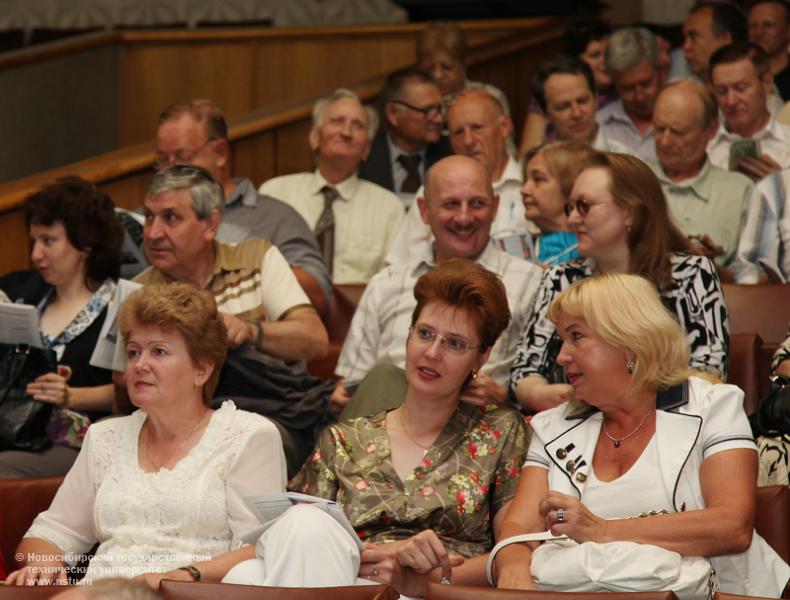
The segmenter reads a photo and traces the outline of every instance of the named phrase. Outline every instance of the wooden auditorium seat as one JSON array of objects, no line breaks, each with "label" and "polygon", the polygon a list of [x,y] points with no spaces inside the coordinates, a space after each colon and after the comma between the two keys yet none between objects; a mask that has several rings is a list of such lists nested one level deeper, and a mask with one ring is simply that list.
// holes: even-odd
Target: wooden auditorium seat
[{"label": "wooden auditorium seat", "polygon": [[348,586],[344,587],[298,588],[266,587],[228,584],[187,582],[164,580],[160,583],[159,592],[164,600],[325,600],[397,600],[399,594],[389,587],[382,585]]},{"label": "wooden auditorium seat", "polygon": [[786,339],[790,322],[790,284],[774,284],[752,285],[724,284],[723,289],[729,316],[730,334],[755,333],[761,337],[763,344],[760,361],[761,369],[760,378],[761,392],[767,391],[771,357],[780,344]]},{"label": "wooden auditorium seat", "polygon": [[0,550],[3,554],[9,572],[17,567],[14,556],[17,545],[38,514],[48,508],[63,479],[62,477],[49,477],[45,478],[9,479],[0,479]]},{"label": "wooden auditorium seat", "polygon": [[761,597],[739,595],[720,592],[715,592],[713,600],[769,600],[769,599]]},{"label": "wooden auditorium seat", "polygon": [[759,334],[766,346],[772,346],[780,343],[786,338],[790,321],[790,284],[739,285],[735,284],[724,284],[723,289],[729,315],[730,329],[731,334],[744,333],[754,333]]},{"label": "wooden auditorium seat", "polygon": [[762,391],[765,387],[761,379],[763,372],[761,365],[762,339],[756,333],[739,333],[731,336],[730,340],[728,374],[727,382],[736,385],[745,392],[744,407],[747,414],[752,414],[758,408],[762,395]]},{"label": "wooden auditorium seat", "polygon": [[333,378],[336,364],[346,336],[350,326],[351,320],[365,288],[365,284],[342,284],[333,286],[333,296],[329,304],[329,312],[324,321],[329,337],[329,351],[325,358],[308,362],[308,370],[311,375],[325,379]]},{"label": "wooden auditorium seat", "polygon": [[672,591],[648,592],[611,592],[605,593],[571,592],[533,591],[502,590],[485,587],[446,585],[429,583],[425,600],[677,600],[677,596]]},{"label": "wooden auditorium seat", "polygon": [[755,515],[755,529],[786,562],[790,563],[790,487],[779,485],[759,487],[757,488],[757,501]]}]

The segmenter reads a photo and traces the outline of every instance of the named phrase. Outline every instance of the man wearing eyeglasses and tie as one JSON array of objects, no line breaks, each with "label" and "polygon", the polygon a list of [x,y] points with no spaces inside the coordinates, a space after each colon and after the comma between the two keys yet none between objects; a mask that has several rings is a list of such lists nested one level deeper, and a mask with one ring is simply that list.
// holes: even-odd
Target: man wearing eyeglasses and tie
[{"label": "man wearing eyeglasses and tie", "polygon": [[442,134],[444,123],[442,111],[442,95],[433,78],[422,70],[411,67],[396,71],[388,77],[380,93],[379,99],[385,130],[377,135],[372,141],[370,154],[360,167],[359,176],[395,192],[401,199],[407,209],[412,205],[418,188],[422,185],[425,173],[435,162],[453,153],[448,141]]}]

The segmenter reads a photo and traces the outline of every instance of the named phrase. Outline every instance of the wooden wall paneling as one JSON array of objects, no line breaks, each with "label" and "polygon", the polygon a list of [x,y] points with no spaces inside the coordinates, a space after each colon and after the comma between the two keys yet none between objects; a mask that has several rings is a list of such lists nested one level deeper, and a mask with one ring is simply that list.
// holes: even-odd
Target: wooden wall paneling
[{"label": "wooden wall paneling", "polygon": [[[312,95],[389,72],[413,61],[414,41],[403,36],[388,36],[384,44],[380,39],[357,37],[327,38],[265,42],[258,45],[257,50],[261,76],[258,80],[258,88],[255,95],[259,107]],[[277,86],[271,82],[280,82]]]},{"label": "wooden wall paneling", "polygon": [[135,210],[142,205],[145,195],[145,191],[150,180],[154,173],[153,168],[132,173],[120,178],[107,181],[101,182],[98,187],[109,194],[116,206],[130,210]]},{"label": "wooden wall paneling", "polygon": [[17,209],[0,215],[0,230],[2,237],[2,250],[0,254],[0,274],[4,274],[10,271],[29,268],[29,238],[22,209]]},{"label": "wooden wall paneling", "polygon": [[[531,95],[531,82],[540,64],[560,50],[559,37],[564,29],[564,22],[555,22],[547,23],[547,27],[530,35],[528,44],[524,45],[523,32],[501,38],[491,46],[490,50],[482,49],[473,60],[468,69],[468,75],[470,79],[489,82],[498,87],[505,93],[510,104],[516,138],[520,135]],[[513,50],[508,51],[509,45]]]},{"label": "wooden wall paneling", "polygon": [[209,98],[216,102],[228,116],[245,113],[257,108],[254,91],[257,78],[254,47],[250,42],[204,43],[169,43],[134,45],[126,45],[123,52],[119,117],[119,138],[121,146],[137,143],[154,138],[157,119],[162,110],[173,102],[195,98]]},{"label": "wooden wall paneling", "polygon": [[313,170],[315,167],[312,152],[309,147],[308,136],[311,126],[310,118],[305,118],[296,122],[284,125],[276,130],[276,140],[275,153],[276,167],[275,174],[278,175]]},{"label": "wooden wall paneling", "polygon": [[277,136],[276,131],[272,130],[252,135],[236,141],[232,144],[232,171],[235,177],[246,177],[251,179],[256,188],[263,182],[276,175],[276,152],[275,141]]}]

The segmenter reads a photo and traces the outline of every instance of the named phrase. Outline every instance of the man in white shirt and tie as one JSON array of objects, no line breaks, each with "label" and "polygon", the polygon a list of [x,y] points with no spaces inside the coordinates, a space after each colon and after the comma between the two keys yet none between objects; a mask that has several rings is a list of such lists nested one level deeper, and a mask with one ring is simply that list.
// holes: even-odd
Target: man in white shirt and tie
[{"label": "man in white shirt and tie", "polygon": [[398,198],[390,191],[357,177],[357,169],[370,150],[370,141],[377,124],[375,111],[365,108],[354,93],[346,89],[338,89],[331,95],[318,101],[313,109],[313,126],[309,134],[310,147],[316,154],[318,167],[315,171],[277,177],[265,182],[259,189],[260,193],[276,197],[289,204],[299,212],[315,233],[335,284],[365,283],[382,267],[385,254],[403,218],[404,209]]}]

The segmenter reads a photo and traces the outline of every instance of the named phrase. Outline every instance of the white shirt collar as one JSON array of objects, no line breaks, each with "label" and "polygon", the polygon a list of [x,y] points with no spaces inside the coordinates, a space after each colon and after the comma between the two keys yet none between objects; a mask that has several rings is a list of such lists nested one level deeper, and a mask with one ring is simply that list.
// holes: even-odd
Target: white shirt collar
[{"label": "white shirt collar", "polygon": [[523,182],[522,169],[519,163],[510,155],[508,155],[508,160],[502,174],[501,178],[492,184],[495,191],[496,192],[509,181],[515,181],[519,183]]},{"label": "white shirt collar", "polygon": [[[771,115],[767,124],[748,139],[762,140],[767,139],[774,139],[778,141],[787,141],[788,137],[786,128],[781,124]],[[723,121],[722,121],[712,141],[713,144],[717,144],[723,141],[729,142],[742,139],[745,139],[738,134],[730,132],[726,129]]]},{"label": "white shirt collar", "polygon": [[318,168],[314,173],[314,180],[312,188],[314,195],[320,195],[323,187],[328,185],[335,188],[339,192],[339,197],[345,201],[350,201],[355,194],[360,181],[355,173],[337,184],[329,184],[320,172]]}]

